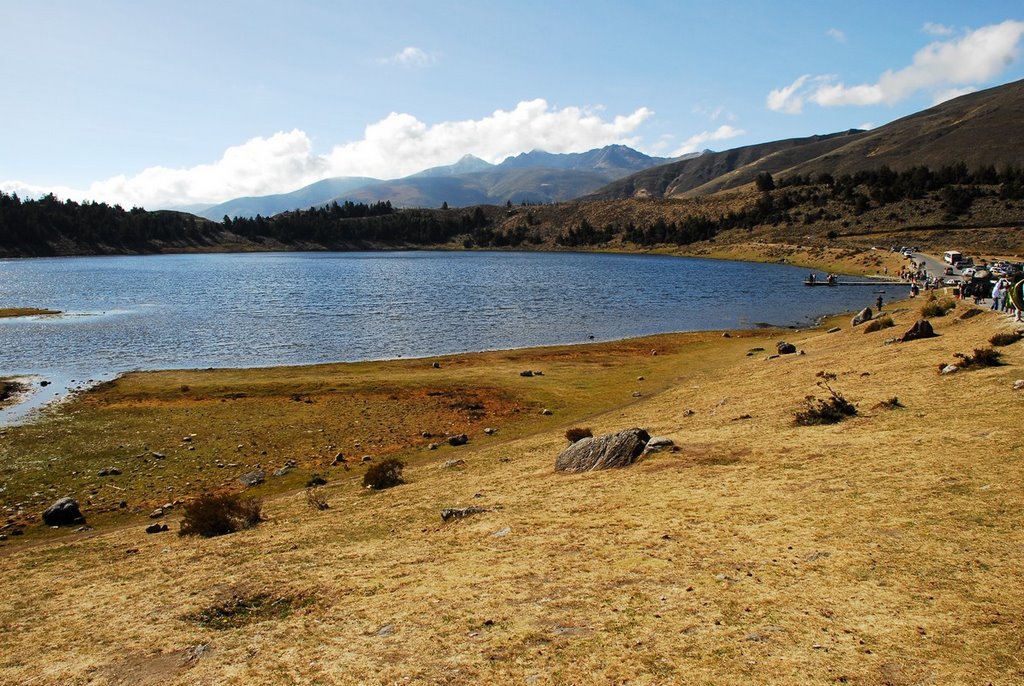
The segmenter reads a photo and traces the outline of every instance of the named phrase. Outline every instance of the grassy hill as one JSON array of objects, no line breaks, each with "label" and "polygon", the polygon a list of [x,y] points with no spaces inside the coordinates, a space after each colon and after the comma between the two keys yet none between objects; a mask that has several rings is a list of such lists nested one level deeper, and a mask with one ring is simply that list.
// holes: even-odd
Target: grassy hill
[{"label": "grassy hill", "polygon": [[[969,304],[933,321],[938,338],[899,344],[886,343],[919,319],[920,301],[886,304],[896,327],[868,334],[840,319],[814,330],[675,335],[603,345],[464,355],[428,360],[276,370],[138,373],[92,392],[36,426],[3,430],[4,498],[34,520],[42,500],[73,492],[99,530],[60,535],[35,524],[0,544],[0,568],[8,601],[0,606],[5,642],[0,681],[13,684],[578,683],[1000,683],[1024,679],[1017,619],[1024,611],[1024,581],[1017,559],[1024,529],[1024,463],[1015,427],[1024,419],[1011,387],[1024,371],[1024,347],[1001,348],[1005,365],[940,376],[936,369],[1013,327],[995,312],[961,320]],[[234,477],[251,468],[276,469],[290,458],[297,468],[251,491],[265,497],[265,522],[254,529],[212,539],[177,538],[178,504],[166,516],[171,533],[144,534],[150,508],[214,485],[238,490]],[[658,453],[627,469],[568,476],[552,471],[567,429],[578,425],[603,433],[638,425],[675,441],[676,452]],[[818,384],[820,371],[837,375],[831,385],[858,408],[857,416],[832,426],[797,426],[793,420],[808,396],[828,395]],[[362,454],[405,458],[407,484],[376,493],[361,488]],[[429,450],[421,432],[470,434],[468,445]],[[328,480],[317,492],[330,509],[314,509],[301,486],[314,473]],[[473,505],[484,512],[443,524],[441,508]],[[782,337],[806,353],[768,359]],[[120,476],[96,477],[99,466],[122,466]],[[964,412],[965,391],[985,399]],[[350,457],[349,466],[330,466],[336,451]],[[520,369],[544,370],[544,377],[523,378]]]}]

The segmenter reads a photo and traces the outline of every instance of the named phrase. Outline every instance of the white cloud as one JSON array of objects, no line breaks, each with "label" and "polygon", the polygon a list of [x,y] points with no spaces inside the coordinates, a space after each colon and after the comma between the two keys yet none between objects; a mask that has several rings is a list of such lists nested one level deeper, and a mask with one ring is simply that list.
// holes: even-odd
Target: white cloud
[{"label": "white cloud", "polygon": [[955,91],[962,93],[994,78],[1020,57],[1019,45],[1024,34],[1024,22],[1010,20],[967,32],[958,39],[933,42],[915,53],[911,64],[899,70],[888,70],[881,75],[876,83],[847,86],[833,76],[819,76],[803,75],[788,86],[771,91],[767,97],[767,106],[776,112],[799,113],[806,102],[813,102],[821,106],[893,104],[921,91],[931,92],[935,97]]},{"label": "white cloud", "polygon": [[726,124],[719,127],[713,131],[705,131],[690,137],[678,148],[670,154],[671,157],[677,157],[686,154],[703,150],[703,145],[711,141],[726,140],[745,134],[745,131]]},{"label": "white cloud", "polygon": [[847,38],[845,34],[841,29],[831,28],[826,31],[826,35],[832,38],[836,41],[840,43],[847,43]]},{"label": "white cloud", "polygon": [[737,116],[723,105],[712,108],[699,103],[692,108],[692,112],[706,117],[713,122],[722,119],[729,121],[735,121]]},{"label": "white cloud", "polygon": [[923,32],[930,35],[943,37],[952,35],[954,33],[954,29],[942,24],[931,22],[926,22],[922,28]]},{"label": "white cloud", "polygon": [[874,129],[877,126],[872,122],[864,122],[857,127],[858,129],[866,131]]},{"label": "white cloud", "polygon": [[414,46],[410,46],[391,56],[377,61],[383,64],[395,64],[407,67],[425,67],[433,64],[436,60],[435,55],[428,53],[420,48]]},{"label": "white cloud", "polygon": [[151,167],[134,176],[122,175],[96,182],[85,189],[32,187],[16,181],[0,182],[0,190],[34,196],[50,191],[62,198],[95,200],[153,209],[174,205],[223,202],[234,197],[288,192],[318,180],[336,176],[368,176],[378,178],[397,178],[434,166],[451,163],[468,153],[495,163],[515,154],[537,149],[553,152],[579,152],[615,143],[636,146],[640,140],[633,134],[654,113],[646,107],[607,120],[591,109],[575,107],[554,108],[542,99],[521,102],[511,111],[498,110],[480,119],[443,122],[429,125],[406,113],[394,113],[366,127],[362,140],[337,145],[324,155],[316,153],[308,136],[299,129],[250,140],[227,149],[218,161],[187,168]]},{"label": "white cloud", "polygon": [[941,104],[943,102],[971,93],[976,92],[979,88],[972,86],[969,86],[961,88],[952,88],[939,91],[934,94],[933,99],[933,105]]}]

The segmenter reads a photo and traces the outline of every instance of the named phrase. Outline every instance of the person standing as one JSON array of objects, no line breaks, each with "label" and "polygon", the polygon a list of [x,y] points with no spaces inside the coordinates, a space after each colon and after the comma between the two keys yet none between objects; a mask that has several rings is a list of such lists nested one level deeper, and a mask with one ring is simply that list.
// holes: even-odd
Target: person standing
[{"label": "person standing", "polygon": [[882,310],[883,303],[883,299],[882,295],[878,295],[876,302],[878,312],[881,312]]},{"label": "person standing", "polygon": [[1002,300],[1003,279],[999,279],[993,287],[991,309],[994,310],[999,311]]}]

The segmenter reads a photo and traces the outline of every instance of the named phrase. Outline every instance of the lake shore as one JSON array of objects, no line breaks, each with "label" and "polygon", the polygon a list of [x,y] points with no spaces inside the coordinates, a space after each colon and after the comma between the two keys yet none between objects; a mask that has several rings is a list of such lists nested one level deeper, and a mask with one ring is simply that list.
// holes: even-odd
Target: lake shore
[{"label": "lake shore", "polygon": [[[11,658],[0,664],[0,681],[17,683],[44,672],[54,684],[99,675],[112,684],[163,669],[164,682],[275,683],[428,681],[567,683],[614,681],[764,683],[994,682],[1023,675],[1012,619],[1024,613],[1024,578],[1016,561],[1024,525],[1024,461],[1015,437],[1024,413],[1011,387],[1024,373],[1022,344],[1001,347],[1004,365],[939,376],[937,369],[1015,325],[992,311],[965,320],[968,303],[932,321],[937,338],[887,344],[921,317],[919,299],[885,305],[896,326],[869,334],[838,316],[813,329],[676,334],[612,343],[307,368],[133,373],[84,394],[41,423],[3,429],[4,503],[18,502],[35,522],[43,502],[75,494],[96,530],[71,535],[23,525],[28,545],[10,537],[0,547],[0,569],[13,601],[0,610]],[[187,498],[190,488],[241,488],[236,476],[259,467],[268,477],[249,493],[266,496],[266,522],[252,530],[206,541],[144,532],[152,506]],[[580,475],[555,474],[551,466],[574,425],[602,433],[637,426],[673,439],[678,451],[655,454],[631,468]],[[833,387],[858,407],[858,415],[834,426],[795,426],[794,417],[807,396],[827,397],[818,372],[835,373]],[[405,485],[373,494],[360,486],[364,457],[398,456],[407,462]],[[323,476],[328,510],[311,509],[301,488],[314,473]],[[442,525],[439,509],[472,504],[486,511],[463,521]],[[203,623],[202,616],[249,606],[227,632]],[[773,358],[775,344],[784,338],[804,353]],[[450,447],[443,439],[455,431],[470,436],[465,446]],[[965,411],[964,389],[987,400]],[[160,518],[176,528],[178,505]],[[270,476],[291,459],[297,464],[282,477]],[[60,660],[46,639],[60,635]],[[111,466],[122,473],[100,478],[97,470]],[[286,612],[261,611],[261,601]]]},{"label": "lake shore", "polygon": [[0,318],[8,318],[29,316],[52,315],[58,315],[62,313],[56,310],[41,308],[34,308],[24,307],[22,308],[0,308]]}]

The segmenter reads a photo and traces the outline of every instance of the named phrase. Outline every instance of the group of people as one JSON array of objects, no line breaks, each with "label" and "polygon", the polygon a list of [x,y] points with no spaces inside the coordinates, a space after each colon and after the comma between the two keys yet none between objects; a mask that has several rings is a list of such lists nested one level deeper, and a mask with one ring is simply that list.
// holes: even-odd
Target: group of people
[{"label": "group of people", "polygon": [[988,293],[988,285],[983,281],[965,281],[954,287],[954,295],[959,300],[973,299],[975,304],[980,304],[983,299],[991,297],[991,310],[1006,312],[1014,315],[1014,321],[1024,321],[1024,312],[1014,303],[1011,293],[1014,286],[1008,278],[1002,277],[992,284],[991,293]]}]

